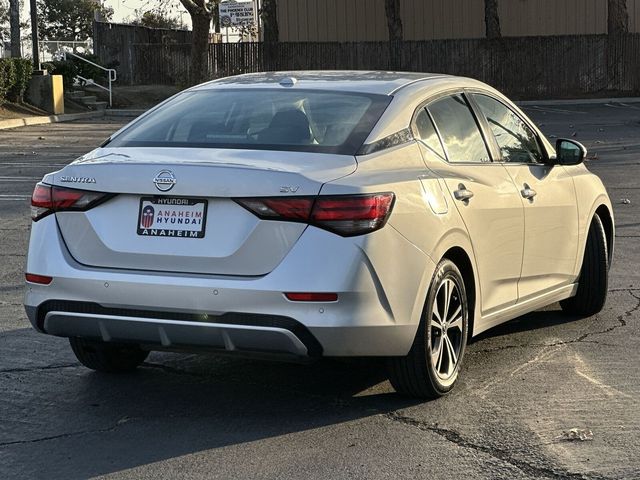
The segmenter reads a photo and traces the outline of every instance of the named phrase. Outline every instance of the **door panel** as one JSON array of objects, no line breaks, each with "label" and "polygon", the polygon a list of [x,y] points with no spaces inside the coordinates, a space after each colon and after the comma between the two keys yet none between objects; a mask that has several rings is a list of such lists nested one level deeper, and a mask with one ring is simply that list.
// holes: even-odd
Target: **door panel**
[{"label": "door panel", "polygon": [[519,302],[553,289],[571,283],[577,254],[578,234],[578,214],[573,181],[562,166],[551,167],[545,164],[546,156],[542,148],[542,142],[527,122],[503,102],[485,94],[473,94],[475,103],[486,119],[505,166],[521,196],[524,209],[525,238],[521,278],[518,285]]},{"label": "door panel", "polygon": [[[518,282],[521,270],[523,252],[524,232],[523,208],[519,194],[515,188],[511,178],[503,166],[498,164],[486,165],[442,165],[438,170],[448,187],[452,200],[461,215],[469,233],[476,259],[481,291],[482,305],[482,314],[485,315],[516,303],[518,296]],[[456,191],[459,196],[462,189],[468,191],[474,195],[466,201],[456,198]]]},{"label": "door panel", "polygon": [[524,238],[524,218],[521,198],[510,176],[502,164],[492,163],[484,137],[465,97],[460,94],[442,98],[430,104],[427,109],[436,127],[446,155],[446,161],[439,155],[427,154],[437,150],[424,118],[417,122],[418,132],[423,144],[423,155],[430,169],[434,170],[444,179],[453,203],[459,212],[468,231],[475,256],[480,285],[481,311],[484,315],[516,303],[518,296],[517,287],[521,269]]},{"label": "door panel", "polygon": [[578,214],[573,181],[562,166],[549,166],[541,164],[504,164],[518,189],[522,191],[528,188],[530,199],[523,198],[524,208],[525,237],[521,279],[518,288],[520,301],[552,289],[575,282],[574,270],[578,247]]}]

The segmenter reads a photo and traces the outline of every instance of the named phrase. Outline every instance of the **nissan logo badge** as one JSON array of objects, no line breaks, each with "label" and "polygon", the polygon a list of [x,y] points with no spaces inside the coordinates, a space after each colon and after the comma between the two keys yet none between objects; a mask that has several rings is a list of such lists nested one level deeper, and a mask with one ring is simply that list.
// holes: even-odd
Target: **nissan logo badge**
[{"label": "nissan logo badge", "polygon": [[153,181],[159,191],[166,192],[170,191],[174,186],[177,182],[174,174],[169,170],[162,170],[154,177]]}]

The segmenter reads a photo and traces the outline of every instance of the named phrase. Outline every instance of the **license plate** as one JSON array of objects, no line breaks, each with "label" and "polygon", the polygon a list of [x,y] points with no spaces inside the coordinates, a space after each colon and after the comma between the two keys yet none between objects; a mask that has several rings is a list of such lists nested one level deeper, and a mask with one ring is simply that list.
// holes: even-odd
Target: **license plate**
[{"label": "license plate", "polygon": [[140,203],[138,221],[137,234],[143,236],[182,238],[204,238],[206,229],[207,200],[201,199],[166,197],[142,197]]}]

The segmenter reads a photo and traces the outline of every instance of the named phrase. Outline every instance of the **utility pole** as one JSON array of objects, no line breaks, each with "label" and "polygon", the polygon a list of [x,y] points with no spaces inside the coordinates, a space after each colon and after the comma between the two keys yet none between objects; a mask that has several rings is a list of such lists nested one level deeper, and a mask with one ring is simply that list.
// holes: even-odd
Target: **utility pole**
[{"label": "utility pole", "polygon": [[36,0],[30,0],[30,13],[31,19],[32,41],[32,49],[33,65],[34,71],[40,71],[41,69],[39,53],[39,39],[38,35],[37,14],[37,9]]},{"label": "utility pole", "polygon": [[20,11],[19,0],[9,0],[10,32],[11,56],[15,58],[21,57],[21,46],[20,23]]}]

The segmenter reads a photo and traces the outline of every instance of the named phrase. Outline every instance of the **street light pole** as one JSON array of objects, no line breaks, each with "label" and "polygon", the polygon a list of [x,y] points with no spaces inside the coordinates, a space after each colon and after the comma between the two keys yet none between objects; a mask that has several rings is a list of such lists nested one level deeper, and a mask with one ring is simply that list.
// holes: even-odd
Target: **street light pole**
[{"label": "street light pole", "polygon": [[36,0],[30,0],[30,13],[31,19],[32,41],[32,53],[34,69],[35,71],[39,71],[41,69],[39,53],[39,43],[37,20],[37,9]]}]

